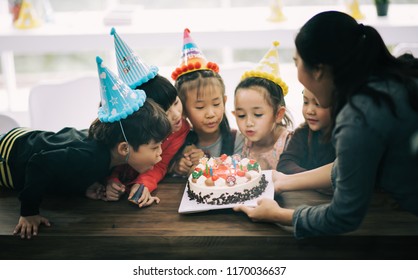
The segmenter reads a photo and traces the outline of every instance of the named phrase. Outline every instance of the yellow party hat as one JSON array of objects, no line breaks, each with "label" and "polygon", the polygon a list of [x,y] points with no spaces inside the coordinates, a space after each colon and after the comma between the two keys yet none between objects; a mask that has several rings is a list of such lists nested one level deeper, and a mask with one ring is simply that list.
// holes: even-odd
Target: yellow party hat
[{"label": "yellow party hat", "polygon": [[271,12],[269,17],[268,18],[269,21],[276,22],[280,22],[286,20],[286,18],[282,10],[282,1],[280,0],[271,0],[270,8]]},{"label": "yellow party hat", "polygon": [[37,27],[41,25],[41,22],[36,12],[31,3],[28,2],[24,0],[21,5],[18,18],[14,23],[14,27],[21,29],[28,29]]},{"label": "yellow party hat", "polygon": [[288,87],[286,83],[282,80],[280,76],[278,48],[279,42],[274,40],[273,45],[260,61],[256,67],[253,70],[247,71],[242,75],[241,80],[250,77],[256,77],[263,78],[269,80],[273,82],[282,88],[283,93],[284,97],[288,91]]}]

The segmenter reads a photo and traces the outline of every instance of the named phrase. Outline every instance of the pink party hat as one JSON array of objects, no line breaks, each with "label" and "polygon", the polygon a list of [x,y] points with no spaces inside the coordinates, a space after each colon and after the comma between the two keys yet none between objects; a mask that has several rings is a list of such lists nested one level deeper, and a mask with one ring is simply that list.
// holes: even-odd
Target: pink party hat
[{"label": "pink party hat", "polygon": [[120,79],[110,70],[103,64],[103,60],[99,57],[96,57],[96,61],[98,69],[100,83],[101,97],[101,106],[98,112],[98,117],[101,122],[110,123],[124,119],[142,107],[146,99],[146,93],[142,90],[133,90]]},{"label": "pink party hat", "polygon": [[269,80],[275,83],[282,88],[283,93],[284,97],[288,92],[288,87],[284,81],[280,78],[279,59],[278,61],[279,56],[278,51],[279,42],[274,40],[273,45],[260,61],[256,67],[253,70],[247,71],[242,75],[241,80],[250,77],[255,77],[264,78]]},{"label": "pink party hat", "polygon": [[116,54],[118,72],[121,79],[133,89],[134,89],[153,78],[157,75],[159,70],[158,67],[152,65],[148,66],[120,37],[116,32],[115,28],[112,28],[110,34],[114,36],[114,42]]},{"label": "pink party hat", "polygon": [[190,30],[186,28],[184,31],[183,40],[183,47],[181,59],[179,67],[178,67],[173,71],[171,76],[174,81],[180,76],[187,73],[199,70],[211,70],[215,72],[219,72],[219,68],[217,64],[213,62],[208,62],[206,58],[190,36]]}]

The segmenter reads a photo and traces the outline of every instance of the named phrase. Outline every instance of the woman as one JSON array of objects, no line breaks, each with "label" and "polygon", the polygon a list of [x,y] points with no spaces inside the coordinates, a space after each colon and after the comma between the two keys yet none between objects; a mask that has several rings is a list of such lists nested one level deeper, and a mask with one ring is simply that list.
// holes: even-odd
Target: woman
[{"label": "woman", "polygon": [[293,225],[296,238],[314,236],[339,234],[352,231],[358,228],[366,214],[375,187],[385,192],[398,202],[400,208],[418,215],[418,161],[412,151],[412,136],[418,129],[418,72],[414,66],[416,59],[395,58],[389,53],[381,37],[373,27],[361,25],[345,13],[332,11],[321,13],[313,17],[302,27],[295,40],[296,48],[295,62],[298,72],[298,80],[313,93],[322,107],[332,107],[335,123],[333,138],[336,150],[336,160],[332,163],[316,169],[293,175],[286,175],[276,172],[273,176],[276,192],[294,190],[333,187],[335,191],[330,204],[314,206],[301,206],[296,209],[283,209],[273,200],[262,200],[256,208],[238,206],[234,210],[245,212],[252,220],[280,223],[284,225]]}]

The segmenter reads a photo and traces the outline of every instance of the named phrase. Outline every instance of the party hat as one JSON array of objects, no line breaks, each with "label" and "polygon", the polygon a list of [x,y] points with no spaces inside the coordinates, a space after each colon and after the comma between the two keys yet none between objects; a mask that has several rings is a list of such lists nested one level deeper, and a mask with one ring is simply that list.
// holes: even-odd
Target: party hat
[{"label": "party hat", "polygon": [[97,64],[100,83],[101,97],[101,106],[98,112],[98,117],[100,121],[110,123],[124,119],[142,107],[147,96],[143,90],[133,90],[120,79],[109,69],[103,64],[103,60],[99,57],[96,57]]},{"label": "party hat", "polygon": [[116,32],[115,28],[112,28],[110,34],[114,36],[114,42],[116,54],[119,77],[128,85],[133,89],[154,78],[158,73],[158,67],[152,65],[150,66],[143,62],[141,58],[122,40]]},{"label": "party hat", "polygon": [[270,49],[264,56],[253,70],[247,71],[242,75],[241,80],[250,77],[258,77],[267,79],[275,83],[282,88],[283,93],[284,97],[288,91],[288,87],[284,81],[280,77],[280,73],[278,59],[279,58],[278,51],[279,42],[275,41],[274,40],[273,45]]},{"label": "party hat", "polygon": [[30,2],[26,1],[22,1],[21,6],[19,11],[19,15],[16,21],[14,21],[14,25],[16,28],[23,29],[28,29],[37,27],[41,25],[41,21],[34,8]]},{"label": "party hat", "polygon": [[276,22],[280,22],[286,20],[286,18],[282,10],[283,7],[282,2],[281,0],[271,0],[270,8],[271,12],[269,17],[268,18],[269,21]]},{"label": "party hat", "polygon": [[208,62],[206,58],[190,36],[190,30],[186,28],[184,31],[183,40],[183,47],[181,59],[179,67],[178,67],[173,71],[171,76],[174,81],[180,76],[187,73],[199,70],[211,70],[215,72],[219,72],[219,68],[217,64],[213,62]]}]

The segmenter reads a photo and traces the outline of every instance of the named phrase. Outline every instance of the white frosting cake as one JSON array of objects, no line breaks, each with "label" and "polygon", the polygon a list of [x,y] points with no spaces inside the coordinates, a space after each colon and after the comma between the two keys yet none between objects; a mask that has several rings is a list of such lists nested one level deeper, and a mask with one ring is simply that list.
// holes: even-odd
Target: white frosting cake
[{"label": "white frosting cake", "polygon": [[218,205],[235,203],[239,203],[256,198],[262,194],[267,186],[267,183],[257,161],[245,158],[241,159],[239,155],[230,156],[222,155],[221,157],[209,159],[205,157],[201,159],[199,164],[188,178],[188,195],[190,199],[194,199],[199,203],[214,204]]}]

